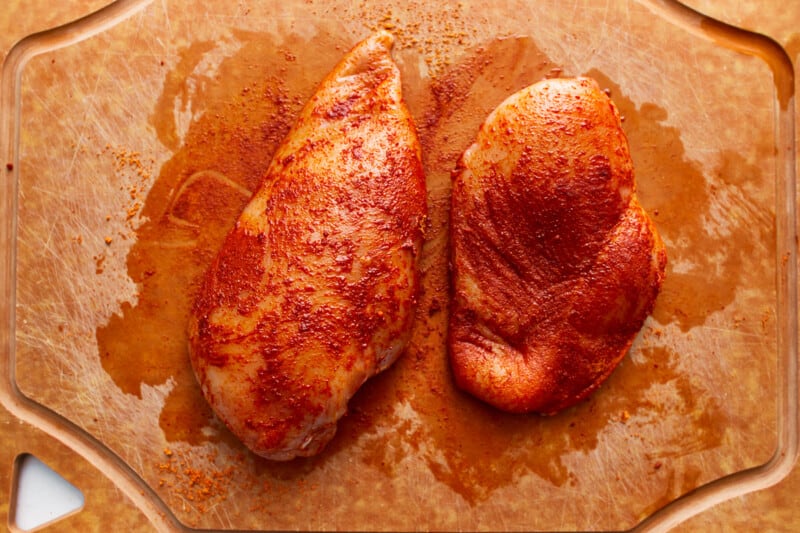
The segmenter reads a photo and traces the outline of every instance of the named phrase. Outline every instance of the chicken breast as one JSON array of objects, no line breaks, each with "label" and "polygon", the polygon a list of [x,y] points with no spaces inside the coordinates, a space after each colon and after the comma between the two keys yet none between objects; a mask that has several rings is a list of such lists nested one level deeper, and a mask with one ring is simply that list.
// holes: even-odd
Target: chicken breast
[{"label": "chicken breast", "polygon": [[256,454],[276,461],[319,453],[331,439],[350,399],[366,379],[390,366],[402,353],[410,337],[418,280],[416,266],[426,214],[426,195],[418,137],[402,98],[400,74],[390,55],[392,36],[382,31],[356,45],[326,77],[275,154],[258,189],[229,234],[199,289],[189,325],[191,361],[204,395],[220,419]]},{"label": "chicken breast", "polygon": [[448,333],[449,357],[457,386],[504,411],[551,414],[572,405],[598,388],[623,358],[652,308],[664,276],[667,255],[660,237],[636,198],[632,162],[617,108],[592,79],[546,79],[515,94],[499,105],[482,125],[475,142],[465,151],[454,173],[450,232],[453,298]]}]

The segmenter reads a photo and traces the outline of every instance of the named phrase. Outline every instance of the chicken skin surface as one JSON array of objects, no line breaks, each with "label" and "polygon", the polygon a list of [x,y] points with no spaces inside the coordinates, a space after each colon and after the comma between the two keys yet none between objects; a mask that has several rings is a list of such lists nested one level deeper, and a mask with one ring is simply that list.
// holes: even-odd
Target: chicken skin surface
[{"label": "chicken skin surface", "polygon": [[355,46],[322,82],[271,161],[262,182],[225,241],[199,288],[189,325],[191,361],[203,393],[219,418],[256,454],[277,461],[318,454],[332,438],[352,396],[367,379],[393,364],[409,341],[418,284],[417,262],[426,215],[426,194],[418,136],[402,97],[399,71],[391,57],[392,35],[381,31]]},{"label": "chicken skin surface", "polygon": [[448,333],[449,358],[457,387],[492,405],[507,412],[552,414],[577,403],[599,387],[625,355],[652,309],[663,280],[666,263],[665,246],[636,197],[632,162],[617,108],[592,79],[548,79],[517,92],[498,106],[481,127],[475,142],[465,151],[453,175],[450,236],[453,298]]}]

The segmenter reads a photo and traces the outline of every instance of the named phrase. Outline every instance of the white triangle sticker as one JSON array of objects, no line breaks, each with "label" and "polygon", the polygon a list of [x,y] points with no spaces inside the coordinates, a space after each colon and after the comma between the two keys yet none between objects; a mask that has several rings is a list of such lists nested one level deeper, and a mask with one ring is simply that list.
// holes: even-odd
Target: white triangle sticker
[{"label": "white triangle sticker", "polygon": [[27,531],[58,520],[82,508],[84,504],[84,497],[83,493],[33,455],[24,454],[17,458],[16,467],[17,471],[11,499],[13,507],[11,513],[13,525],[20,530]]}]

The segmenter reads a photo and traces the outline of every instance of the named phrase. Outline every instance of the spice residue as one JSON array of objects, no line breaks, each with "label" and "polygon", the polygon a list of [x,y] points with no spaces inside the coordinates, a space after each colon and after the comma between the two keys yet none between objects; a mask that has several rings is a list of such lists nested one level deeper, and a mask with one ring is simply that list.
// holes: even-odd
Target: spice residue
[{"label": "spice residue", "polygon": [[[132,231],[136,229],[137,222],[135,219],[141,210],[142,206],[142,200],[151,185],[153,170],[155,163],[154,159],[143,160],[141,153],[117,146],[106,144],[101,154],[113,157],[113,169],[117,175],[125,178],[126,185],[121,185],[119,190],[127,190],[127,199],[121,210],[123,219],[128,229]],[[106,215],[106,221],[112,221],[112,215]]]},{"label": "spice residue", "polygon": [[163,452],[163,460],[157,463],[158,481],[158,487],[167,491],[171,498],[182,501],[184,506],[190,507],[197,513],[205,513],[226,500],[229,488],[234,476],[234,465],[216,466],[218,457],[216,453],[207,454],[198,465],[194,464],[192,458],[184,452],[165,448]]}]

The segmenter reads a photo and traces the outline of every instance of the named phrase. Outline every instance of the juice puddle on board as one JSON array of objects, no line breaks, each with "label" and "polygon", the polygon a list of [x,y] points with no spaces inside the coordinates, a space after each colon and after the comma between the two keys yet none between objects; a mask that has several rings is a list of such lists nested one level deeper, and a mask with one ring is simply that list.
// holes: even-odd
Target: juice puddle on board
[{"label": "juice puddle on board", "polygon": [[[354,398],[333,442],[320,456],[279,465],[262,461],[254,475],[278,479],[313,468],[336,454],[347,453],[360,441],[356,459],[391,476],[408,447],[424,459],[434,476],[473,504],[529,472],[560,486],[578,481],[562,459],[567,452],[593,451],[604,428],[641,412],[657,417],[664,407],[653,403],[646,393],[653,385],[675,383],[682,403],[669,407],[684,415],[684,427],[675,430],[680,445],[699,451],[719,446],[725,430],[725,415],[679,368],[672,348],[647,344],[647,338],[659,335],[656,323],[647,323],[636,362],[627,357],[605,385],[588,400],[553,417],[509,415],[490,408],[455,389],[447,365],[445,339],[448,303],[447,232],[451,170],[489,112],[511,93],[548,75],[571,74],[550,61],[529,38],[496,39],[466,52],[432,80],[420,74],[412,51],[398,51],[406,98],[419,129],[428,188],[430,220],[421,262],[423,284],[413,337],[408,351],[391,369],[367,382]],[[201,394],[189,364],[185,326],[195,289],[226,234],[254,190],[273,153],[314,88],[350,46],[335,32],[321,32],[310,46],[291,39],[275,44],[268,35],[237,33],[243,45],[212,72],[196,72],[215,44],[198,42],[183,50],[177,66],[168,74],[151,122],[161,142],[175,152],[161,169],[140,213],[145,218],[127,260],[128,275],[142,287],[136,305],[128,304],[97,332],[101,365],[123,392],[141,396],[141,386],[175,382],[159,418],[167,441],[195,444],[217,440],[245,450],[216,419]],[[729,305],[740,283],[763,283],[763,272],[754,272],[745,246],[732,250],[737,238],[708,235],[702,223],[713,193],[697,166],[686,159],[678,130],[664,124],[668,113],[652,103],[637,106],[600,72],[590,72],[609,92],[624,116],[636,167],[640,197],[668,244],[670,267],[654,315],[658,324],[676,324],[683,332],[704,323],[709,313]],[[414,408],[419,424],[398,418],[396,407],[403,402]],[[182,136],[175,118],[175,109],[195,116]],[[722,262],[695,251],[722,247],[730,251]],[[697,474],[674,490],[682,494],[702,482]],[[699,262],[699,268],[686,273],[671,267],[685,261]],[[732,154],[719,172],[741,168]],[[745,232],[750,228],[733,226],[731,230]],[[712,284],[704,275],[715,272]]]}]

